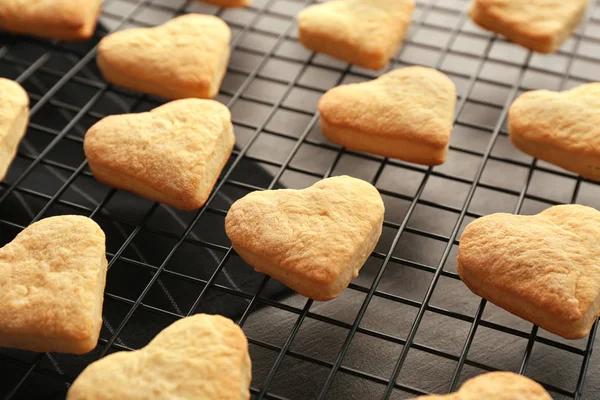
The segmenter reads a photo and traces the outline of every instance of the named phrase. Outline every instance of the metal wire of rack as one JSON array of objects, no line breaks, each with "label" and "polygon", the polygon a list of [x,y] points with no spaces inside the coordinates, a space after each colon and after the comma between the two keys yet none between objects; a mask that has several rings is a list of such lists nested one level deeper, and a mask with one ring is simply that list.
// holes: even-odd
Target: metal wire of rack
[{"label": "metal wire of rack", "polygon": [[[427,168],[346,150],[325,140],[318,131],[316,101],[328,89],[338,84],[372,79],[376,74],[305,51],[296,41],[294,17],[310,0],[256,0],[250,9],[221,10],[186,0],[106,0],[99,29],[93,40],[75,45],[0,34],[0,75],[18,80],[28,91],[32,100],[30,127],[7,178],[0,185],[0,245],[6,243],[29,224],[50,215],[73,213],[92,216],[106,231],[109,265],[102,332],[98,348],[87,356],[36,354],[0,349],[0,395],[7,399],[64,397],[69,384],[88,363],[114,351],[131,350],[144,346],[157,332],[179,318],[199,312],[218,312],[236,320],[248,335],[254,373],[251,391],[255,399],[319,399],[408,398],[427,393],[447,393],[470,377],[486,371],[504,369],[526,374],[542,383],[557,398],[600,398],[599,361],[592,356],[597,324],[586,340],[565,341],[514,317],[468,292],[457,277],[454,260],[460,234],[469,220],[494,212],[534,213],[551,205],[573,202],[600,208],[600,185],[523,155],[509,145],[505,124],[508,107],[521,91],[540,88],[564,89],[597,79],[600,57],[600,7],[592,0],[587,17],[572,39],[555,56],[534,55],[475,27],[466,17],[467,0],[420,0],[409,35],[390,68],[414,64],[436,67],[456,81],[459,97],[448,162],[441,167]],[[132,26],[153,26],[179,14],[195,11],[217,14],[232,26],[232,60],[218,98],[232,110],[238,145],[205,207],[194,213],[183,213],[98,184],[91,175],[82,152],[83,136],[91,124],[108,114],[145,111],[164,101],[104,83],[94,64],[96,42],[108,32]],[[295,295],[268,278],[252,271],[233,252],[221,226],[229,205],[250,191],[286,187],[304,187],[317,180],[344,172],[375,183],[387,204],[382,239],[358,278],[338,299],[321,304]]]}]

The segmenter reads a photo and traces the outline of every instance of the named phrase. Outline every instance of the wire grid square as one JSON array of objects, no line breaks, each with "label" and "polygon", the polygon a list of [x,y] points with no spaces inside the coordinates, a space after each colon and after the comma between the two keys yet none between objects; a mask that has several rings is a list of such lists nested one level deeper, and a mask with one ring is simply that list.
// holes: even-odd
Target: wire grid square
[{"label": "wire grid square", "polygon": [[[9,398],[32,398],[44,394],[61,396],[83,367],[102,355],[140,347],[168,324],[192,312],[219,312],[238,321],[249,337],[254,373],[251,391],[256,398],[360,398],[375,397],[408,398],[422,393],[445,393],[472,375],[500,368],[526,373],[542,382],[558,398],[597,398],[600,382],[593,374],[600,366],[591,353],[595,331],[588,340],[566,341],[542,331],[471,294],[457,278],[455,264],[457,239],[469,220],[495,211],[533,213],[559,202],[578,202],[599,208],[600,186],[515,151],[507,139],[505,121],[508,104],[523,91],[542,88],[560,90],[598,79],[597,66],[600,43],[600,9],[593,0],[585,22],[557,55],[534,55],[478,28],[466,17],[467,0],[418,0],[409,36],[393,62],[397,66],[417,64],[440,68],[456,83],[459,94],[456,123],[447,164],[431,169],[346,150],[325,140],[317,127],[316,102],[326,90],[341,83],[360,82],[381,75],[306,51],[296,40],[295,14],[312,1],[290,0],[256,0],[250,9],[221,10],[205,4],[181,0],[106,0],[98,33],[89,42],[65,44],[30,38],[0,36],[0,75],[19,80],[32,98],[32,123],[7,178],[0,185],[0,245],[8,242],[31,222],[52,215],[70,213],[92,216],[107,233],[109,268],[101,338],[98,348],[87,356],[41,355],[3,349],[0,353],[0,394]],[[94,63],[95,43],[109,31],[141,26],[154,26],[185,12],[215,13],[228,22],[234,35],[231,62],[218,99],[231,108],[238,145],[206,207],[196,213],[177,211],[95,183],[81,154],[84,131],[105,115],[149,110],[165,101],[105,83]],[[230,249],[222,228],[224,215],[233,201],[254,190],[284,187],[303,188],[324,177],[346,173],[373,182],[380,190],[387,206],[383,238],[358,277],[337,301],[316,303],[289,292],[280,284],[251,271]],[[441,370],[432,374],[432,364]]]}]

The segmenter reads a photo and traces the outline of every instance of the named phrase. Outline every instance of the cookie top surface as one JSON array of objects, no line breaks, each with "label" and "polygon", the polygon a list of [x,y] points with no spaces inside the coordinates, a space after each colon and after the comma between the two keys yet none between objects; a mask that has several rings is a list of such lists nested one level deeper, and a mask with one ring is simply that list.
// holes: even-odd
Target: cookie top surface
[{"label": "cookie top surface", "polygon": [[412,14],[415,4],[414,0],[332,0],[322,3],[313,5],[300,12],[298,16],[298,25],[301,30],[317,35],[328,36],[337,36],[341,37],[350,44],[359,47],[368,54],[370,53],[374,57],[381,57],[383,52],[387,52],[389,46],[396,47],[399,37],[404,35],[405,27],[410,23]]},{"label": "cookie top surface", "polygon": [[0,78],[0,145],[8,133],[10,133],[14,121],[23,110],[25,108],[29,106],[29,97],[27,93],[17,82],[4,78]]},{"label": "cookie top surface", "polygon": [[526,1],[520,0],[474,0],[472,7],[476,7],[482,11],[493,16],[502,22],[517,26],[522,30],[532,34],[541,36],[554,35],[565,30],[571,22],[581,11],[587,4],[589,0],[530,0]]},{"label": "cookie top surface", "polygon": [[541,142],[583,154],[600,156],[600,115],[598,111],[600,107],[600,83],[589,83],[565,92],[556,92],[544,90],[530,91],[522,95],[512,104],[509,114],[509,126],[511,135],[516,134],[526,140]]},{"label": "cookie top surface", "polygon": [[[387,25],[386,22],[398,22],[404,20],[410,21],[412,11],[415,6],[415,0],[331,0],[327,2],[313,5],[304,9],[298,16],[298,23],[301,25],[319,26],[331,24],[331,18],[333,18],[338,22],[345,22],[348,32],[352,32],[354,28],[358,28],[366,32],[370,32],[370,36],[374,36],[380,24]],[[365,23],[371,26],[375,31],[368,31]],[[352,22],[358,22],[358,26],[353,26]]]},{"label": "cookie top surface", "polygon": [[375,46],[378,39],[378,33],[390,34],[389,27],[403,22],[408,23],[411,19],[412,12],[415,6],[414,0],[332,0],[305,8],[298,16],[298,25],[306,29],[325,30],[333,26],[343,29],[344,33],[349,33],[353,39],[367,42],[370,37],[370,43]]},{"label": "cookie top surface", "polygon": [[222,7],[246,7],[252,4],[252,0],[197,0],[207,3]]},{"label": "cookie top surface", "polygon": [[108,116],[91,127],[86,135],[84,143],[85,154],[91,164],[114,170],[142,181],[166,194],[177,196],[184,196],[197,190],[204,176],[206,165],[224,131],[231,127],[231,116],[228,108],[215,100],[185,99],[171,102],[145,113]]},{"label": "cookie top surface", "polygon": [[51,25],[63,27],[69,29],[75,29],[83,27],[88,21],[89,17],[89,9],[98,7],[102,0],[79,0],[75,1],[71,0],[4,0],[0,2],[0,27],[4,20],[20,20],[45,25]]},{"label": "cookie top surface", "polygon": [[295,190],[289,189],[253,192],[233,204],[226,218],[226,232],[234,244],[281,267],[315,282],[329,283],[335,280],[343,271],[339,270],[349,264],[356,249],[382,221],[384,212],[384,204],[376,188],[364,181],[346,176],[323,179],[307,189]]},{"label": "cookie top surface", "polygon": [[540,384],[526,377],[510,372],[490,372],[468,380],[461,387],[458,392],[446,395],[421,396],[414,400],[481,400],[485,399],[494,400],[552,400],[551,397]]},{"label": "cookie top surface", "polygon": [[76,340],[89,337],[96,326],[97,287],[100,274],[105,273],[105,235],[99,226],[91,219],[79,216],[58,216],[44,219],[26,228],[10,243],[0,249],[0,322],[0,334],[8,334],[39,335],[40,337],[72,339]]},{"label": "cookie top surface", "polygon": [[453,82],[442,73],[434,69],[422,67],[408,67],[391,71],[372,81],[361,83],[338,86],[325,93],[319,102],[319,114],[330,124],[340,127],[358,130],[369,134],[383,136],[399,136],[412,140],[423,142],[434,147],[446,147],[452,128],[452,123],[456,100],[456,89]]},{"label": "cookie top surface", "polygon": [[223,62],[224,54],[228,54],[231,31],[225,22],[219,18],[211,15],[187,14],[173,19],[162,25],[151,28],[134,28],[111,34],[101,40],[98,49],[98,56],[102,63],[124,74],[139,77],[143,77],[167,86],[179,86],[198,91],[208,90],[219,71]]},{"label": "cookie top surface", "polygon": [[549,312],[554,318],[567,324],[591,318],[597,311],[597,300],[600,294],[600,212],[592,208],[578,205],[563,205],[550,208],[535,216],[518,216],[503,213],[486,216],[476,220],[467,226],[460,240],[458,260],[461,269],[480,280],[492,285],[507,296],[514,296]]},{"label": "cookie top surface", "polygon": [[216,315],[197,314],[180,320],[172,324],[159,333],[147,346],[137,351],[116,353],[103,358],[87,367],[72,385],[67,396],[67,400],[91,399],[172,399],[176,400],[193,399],[219,400],[248,399],[251,374],[247,340],[242,330],[229,319]]}]

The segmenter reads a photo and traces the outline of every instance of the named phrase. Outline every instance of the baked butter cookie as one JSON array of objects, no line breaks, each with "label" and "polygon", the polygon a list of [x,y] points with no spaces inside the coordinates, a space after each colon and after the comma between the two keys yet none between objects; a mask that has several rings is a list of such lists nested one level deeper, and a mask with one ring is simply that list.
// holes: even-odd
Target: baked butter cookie
[{"label": "baked butter cookie", "polygon": [[518,98],[512,105],[509,112],[509,128],[511,141],[520,150],[535,157],[557,165],[565,169],[579,174],[589,179],[600,180],[600,115],[598,111],[600,107],[600,83],[590,83],[565,92],[554,92],[543,90],[527,92]]},{"label": "baked butter cookie", "polygon": [[445,395],[439,395],[421,396],[414,400],[482,400],[486,399],[491,400],[552,400],[552,398],[540,384],[526,377],[510,372],[490,372],[467,380],[456,393]]},{"label": "baked butter cookie", "polygon": [[226,232],[235,250],[244,260],[258,271],[266,273],[303,295],[319,301],[329,300],[338,296],[358,274],[363,265],[373,250],[381,234],[384,215],[384,204],[377,190],[367,182],[346,175],[323,180],[306,189],[300,190],[275,190],[252,192],[233,204],[226,217]]},{"label": "baked butter cookie", "polygon": [[313,51],[326,54],[338,59],[366,68],[378,70],[386,66],[401,45],[404,39],[410,23],[415,4],[414,0],[331,0],[326,2],[310,6],[303,10],[298,16],[297,21],[299,29],[298,39],[304,46]]},{"label": "baked butter cookie", "polygon": [[163,330],[145,347],[137,351],[114,353],[89,365],[73,383],[67,394],[67,400],[81,400],[94,399],[98,400],[127,399],[131,400],[156,399],[246,400],[250,398],[251,366],[247,340],[242,330],[229,319],[216,315],[198,314],[178,321]]},{"label": "baked butter cookie", "polygon": [[221,171],[231,154],[235,140],[230,112],[224,105],[212,100],[184,99],[171,102],[145,113],[108,116],[91,127],[86,134],[84,141],[84,150],[94,177],[101,182],[113,187],[130,191],[142,197],[185,210],[198,209],[205,203]]},{"label": "baked butter cookie", "polygon": [[486,216],[476,220],[467,226],[461,238],[458,253],[458,272],[462,280],[473,292],[510,312],[535,324],[548,331],[569,339],[578,339],[587,335],[593,323],[600,313],[600,212],[592,208],[578,205],[562,205],[549,208],[536,216],[517,216],[503,213]]},{"label": "baked butter cookie", "polygon": [[162,25],[152,28],[135,28],[111,34],[101,40],[98,50],[97,63],[106,80],[118,85],[145,93],[161,96],[168,99],[193,98],[212,98],[217,94],[227,66],[230,54],[229,42],[232,34],[226,23],[217,17],[209,15],[188,14],[173,19]]},{"label": "baked butter cookie", "polygon": [[19,143],[25,134],[29,118],[29,97],[27,93],[18,83],[8,79],[0,78],[0,182],[4,179],[9,167],[15,156]]},{"label": "baked butter cookie", "polygon": [[454,84],[446,75],[433,69],[421,67],[409,67],[392,71],[370,82],[338,86],[325,93],[319,102],[320,124],[323,134],[332,141],[353,150],[364,151],[384,156],[427,165],[438,165],[446,160],[456,103],[456,89]]},{"label": "baked butter cookie", "polygon": [[19,34],[24,34],[60,40],[82,40],[90,38],[94,33],[98,17],[101,10],[102,0],[1,0],[0,5],[0,29]]},{"label": "baked butter cookie", "polygon": [[558,50],[574,31],[584,15],[588,0],[474,0],[469,9],[469,15],[474,22],[485,29],[503,35],[513,42],[531,50],[542,53],[552,53]]},{"label": "baked butter cookie", "polygon": [[97,343],[102,323],[102,309],[107,266],[105,254],[105,235],[99,226],[91,219],[80,216],[59,216],[45,219],[33,224],[24,230],[10,243],[0,249],[0,347],[8,347],[41,352],[56,352],[82,354],[93,350]]}]

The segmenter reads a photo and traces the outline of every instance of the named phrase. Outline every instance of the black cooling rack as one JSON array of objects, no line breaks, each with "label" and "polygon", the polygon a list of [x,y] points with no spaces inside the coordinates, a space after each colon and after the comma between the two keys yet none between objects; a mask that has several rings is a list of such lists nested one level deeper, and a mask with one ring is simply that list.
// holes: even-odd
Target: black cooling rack
[{"label": "black cooling rack", "polygon": [[[471,294],[456,275],[456,250],[463,227],[475,218],[494,212],[535,213],[552,205],[573,202],[600,208],[600,185],[524,155],[509,145],[505,124],[508,107],[521,91],[545,88],[557,91],[600,79],[600,7],[592,0],[584,23],[559,53],[547,56],[535,55],[475,27],[466,16],[467,0],[419,0],[409,35],[391,67],[417,64],[440,68],[456,83],[459,97],[448,162],[432,169],[342,149],[324,139],[319,130],[315,104],[326,90],[341,83],[368,81],[376,74],[306,51],[296,40],[295,14],[313,1],[289,0],[255,0],[252,8],[222,10],[188,0],[106,0],[100,26],[93,39],[83,43],[63,43],[0,34],[0,76],[16,79],[28,90],[32,103],[29,129],[5,181],[0,184],[0,246],[6,243],[32,222],[56,214],[79,214],[93,217],[107,233],[108,272],[101,340],[96,350],[85,356],[32,353],[0,349],[0,395],[7,399],[64,398],[69,384],[91,362],[111,352],[140,348],[173,321],[197,312],[220,313],[238,321],[248,337],[253,365],[252,395],[257,399],[327,399],[406,398],[455,390],[465,379],[492,370],[512,370],[540,381],[556,399],[600,398],[600,360],[592,355],[597,324],[588,339],[565,341],[513,316]],[[233,31],[232,59],[218,99],[231,108],[238,145],[205,207],[187,214],[102,186],[91,177],[81,146],[86,129],[105,115],[150,110],[164,101],[106,84],[95,65],[95,45],[108,32],[134,26],[153,26],[185,12],[215,13],[228,22]],[[309,301],[246,266],[232,250],[223,230],[224,218],[231,203],[251,191],[285,187],[303,188],[324,177],[346,173],[375,183],[385,200],[387,215],[381,240],[356,281],[337,299],[324,303]]]}]

